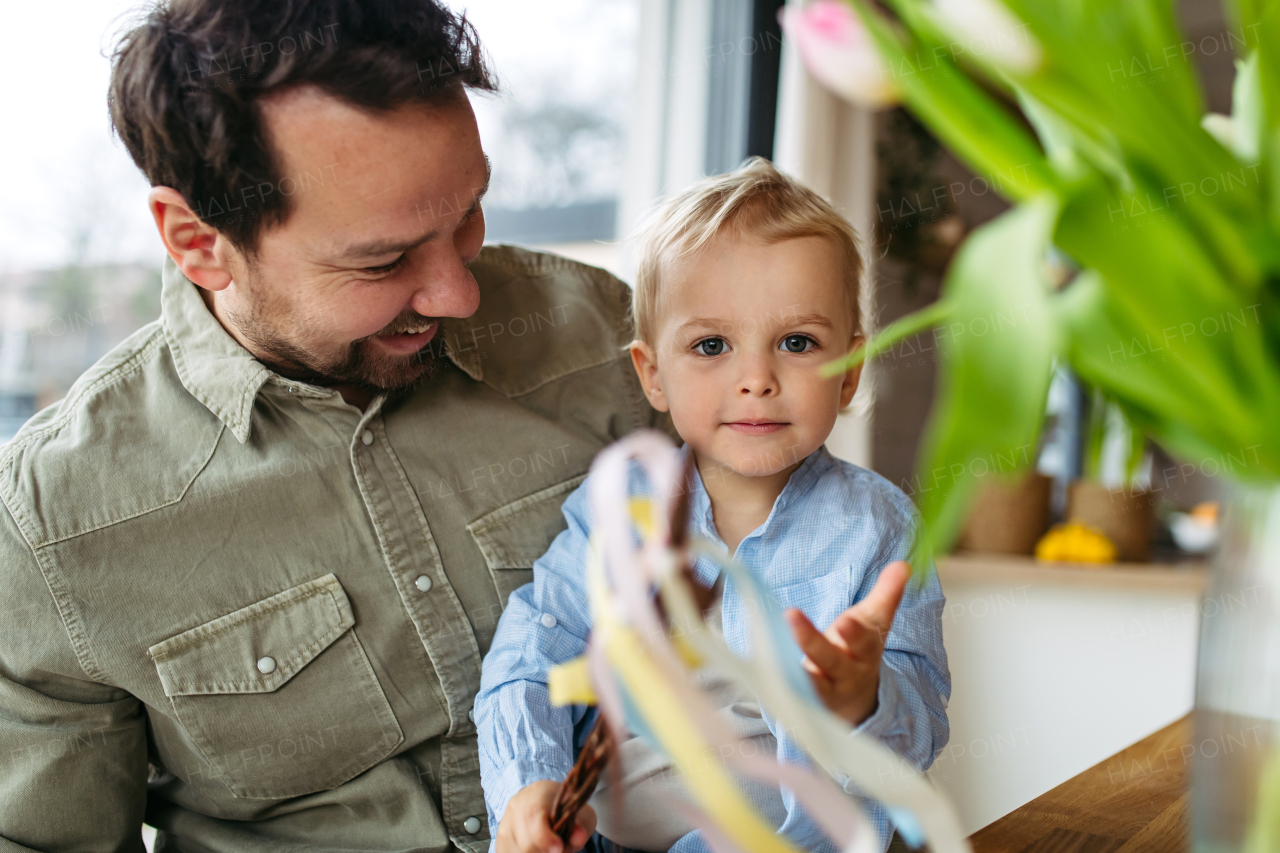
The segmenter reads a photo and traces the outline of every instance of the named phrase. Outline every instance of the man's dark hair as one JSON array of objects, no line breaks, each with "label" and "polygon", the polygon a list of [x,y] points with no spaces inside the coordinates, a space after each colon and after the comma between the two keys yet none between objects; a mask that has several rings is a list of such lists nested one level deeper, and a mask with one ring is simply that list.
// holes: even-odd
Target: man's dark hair
[{"label": "man's dark hair", "polygon": [[243,252],[254,255],[263,229],[286,220],[300,180],[325,180],[321,163],[315,176],[282,176],[269,147],[257,103],[266,94],[309,83],[356,107],[383,112],[414,102],[440,102],[456,97],[466,87],[492,91],[497,88],[472,24],[433,0],[161,0],[138,26],[125,34],[114,51],[108,100],[114,129],[152,185],[176,188],[202,220],[213,226]]}]

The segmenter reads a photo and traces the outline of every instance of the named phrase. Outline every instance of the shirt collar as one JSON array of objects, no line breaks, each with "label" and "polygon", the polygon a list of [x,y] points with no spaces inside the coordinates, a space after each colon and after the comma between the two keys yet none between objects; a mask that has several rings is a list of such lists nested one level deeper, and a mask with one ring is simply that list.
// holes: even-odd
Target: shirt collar
[{"label": "shirt collar", "polygon": [[[286,384],[290,382],[267,368],[233,338],[209,311],[197,288],[177,267],[172,258],[166,255],[162,273],[161,320],[180,381],[187,390],[223,422],[241,444],[249,438],[253,404],[263,385],[273,379]],[[457,321],[447,320],[441,323],[442,348],[449,359],[475,381],[482,379],[478,353],[473,350],[459,352],[456,343],[459,336],[443,334]]]},{"label": "shirt collar", "polygon": [[[822,476],[838,463],[823,444],[808,456],[792,474],[776,500],[764,524],[746,538],[750,538],[768,531],[778,520],[788,507],[808,493]],[[709,498],[700,474],[696,466],[691,501],[691,519],[695,526],[695,532],[708,538],[714,529],[714,520]],[[687,444],[680,449],[681,457],[692,451]]]},{"label": "shirt collar", "polygon": [[162,322],[180,380],[186,389],[224,423],[241,444],[246,442],[249,436],[252,405],[257,393],[272,373],[229,335],[208,309],[195,286],[177,267],[170,256],[166,256],[162,276],[161,312]]},{"label": "shirt collar", "polygon": [[461,343],[463,331],[470,332],[474,343],[474,334],[470,318],[443,318],[440,322],[440,327],[437,334],[445,355],[460,369],[475,381],[483,381],[481,354],[477,346],[463,347]]}]

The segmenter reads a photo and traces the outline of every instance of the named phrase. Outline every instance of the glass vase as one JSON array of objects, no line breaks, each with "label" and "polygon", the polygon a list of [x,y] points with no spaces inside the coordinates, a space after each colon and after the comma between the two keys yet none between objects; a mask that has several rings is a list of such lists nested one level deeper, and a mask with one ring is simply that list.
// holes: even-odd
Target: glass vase
[{"label": "glass vase", "polygon": [[1200,635],[1193,741],[1182,751],[1191,764],[1191,836],[1194,853],[1273,853],[1280,850],[1280,483],[1264,487],[1238,487],[1231,496],[1223,523],[1223,535],[1200,613]]}]

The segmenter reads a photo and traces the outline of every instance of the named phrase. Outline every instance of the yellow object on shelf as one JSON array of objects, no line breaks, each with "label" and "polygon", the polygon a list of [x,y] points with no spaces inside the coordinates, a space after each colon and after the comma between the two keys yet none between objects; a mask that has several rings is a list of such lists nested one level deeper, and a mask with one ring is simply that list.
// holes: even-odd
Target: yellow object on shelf
[{"label": "yellow object on shelf", "polygon": [[1117,560],[1117,550],[1115,544],[1104,534],[1096,529],[1078,522],[1069,522],[1052,528],[1040,539],[1035,548],[1035,557],[1040,561],[1062,562],[1112,563]]}]

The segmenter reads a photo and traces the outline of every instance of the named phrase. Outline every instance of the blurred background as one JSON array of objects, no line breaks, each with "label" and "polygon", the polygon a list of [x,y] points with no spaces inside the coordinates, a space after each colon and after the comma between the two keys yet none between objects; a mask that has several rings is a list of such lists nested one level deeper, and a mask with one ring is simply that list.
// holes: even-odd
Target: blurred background
[{"label": "blurred background", "polygon": [[[625,238],[655,200],[706,175],[731,169],[750,153],[768,156],[840,205],[864,236],[871,265],[867,296],[882,324],[935,299],[946,263],[964,234],[1006,208],[993,185],[968,173],[901,109],[866,115],[816,87],[783,45],[776,18],[782,0],[571,0],[534,4],[508,0],[449,0],[475,23],[501,80],[502,92],[473,96],[484,144],[495,168],[487,204],[488,240],[547,248],[630,277]],[[164,254],[144,201],[148,187],[110,131],[105,101],[111,45],[142,6],[132,0],[69,0],[69,6],[17,8],[17,26],[34,35],[0,54],[6,113],[24,118],[0,139],[0,154],[11,166],[0,188],[0,442],[7,440],[30,415],[62,397],[79,374],[123,338],[158,315],[159,269]],[[925,339],[897,348],[870,370],[852,414],[842,419],[830,444],[836,454],[874,468],[909,492],[921,488],[914,461],[933,391],[937,353]],[[1067,481],[1087,471],[1088,393],[1063,377],[1054,385],[1044,446],[1034,448],[1041,470],[1057,478],[1050,510],[1064,513]],[[1183,0],[1183,17],[1204,74],[1209,108],[1226,110],[1233,71],[1227,29],[1214,2]],[[1124,459],[1111,452],[1092,472],[1110,487],[1127,486]],[[1154,450],[1131,484],[1146,489],[1170,461]],[[1182,510],[1208,495],[1198,471],[1177,500]],[[1159,85],[1128,68],[1117,71],[1116,86]],[[49,62],[48,44],[58,43],[57,62]]]},{"label": "blurred background", "polygon": [[[624,239],[658,198],[760,153],[841,207],[862,235],[870,268],[865,294],[881,325],[936,300],[946,265],[960,239],[1007,207],[989,182],[968,172],[902,109],[867,114],[813,84],[778,32],[779,0],[448,0],[475,23],[502,83],[501,94],[472,96],[494,177],[486,205],[489,242],[514,242],[555,251],[630,277],[631,262]],[[1044,478],[992,498],[975,518],[993,523],[966,532],[972,553],[1004,552],[1004,562],[954,560],[940,565],[950,605],[944,627],[956,685],[952,703],[953,745],[931,775],[956,800],[969,830],[985,824],[1191,708],[1197,620],[1168,617],[1198,603],[1204,578],[1182,568],[1189,557],[1171,538],[1177,518],[1215,496],[1215,477],[1235,459],[1173,460],[1148,443],[1134,466],[1126,465],[1124,439],[1071,376],[1063,372],[1053,383],[1043,441],[1024,454]],[[0,50],[0,89],[10,132],[0,135],[0,162],[10,164],[0,185],[0,444],[36,411],[60,399],[88,365],[158,314],[162,249],[146,207],[147,185],[110,131],[105,99],[113,37],[141,7],[133,0],[66,0],[56,5],[20,4],[8,9],[10,29],[25,34]],[[828,445],[835,454],[878,471],[911,495],[930,486],[915,462],[939,364],[935,341],[924,335],[892,350],[868,369],[852,413],[842,417]],[[1099,524],[1139,525],[1141,536],[1127,566],[1107,576],[1077,572],[1072,581],[1033,566],[1029,549],[1050,522],[1068,517],[1072,484],[1092,481],[1101,487]],[[1179,7],[1211,111],[1228,111],[1233,73],[1230,33],[1215,1],[1181,0]],[[1159,75],[1132,63],[1113,72],[1115,86],[1160,86]]]},{"label": "blurred background", "polygon": [[[143,6],[134,0],[73,0],[64,6],[15,8],[15,25],[33,36],[0,57],[6,113],[20,117],[0,139],[0,159],[11,165],[0,187],[0,442],[7,440],[30,415],[62,397],[79,374],[138,327],[158,317],[162,248],[146,206],[147,184],[111,131],[105,99],[113,37]],[[504,91],[475,99],[485,145],[495,167],[487,208],[490,241],[567,244],[599,263],[617,268],[617,250],[591,241],[614,239],[626,155],[629,107],[637,71],[640,0],[571,1],[546,4],[485,0],[453,6],[466,9],[495,60]],[[57,62],[50,62],[50,44],[58,44]]]}]

